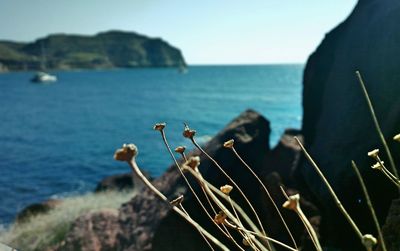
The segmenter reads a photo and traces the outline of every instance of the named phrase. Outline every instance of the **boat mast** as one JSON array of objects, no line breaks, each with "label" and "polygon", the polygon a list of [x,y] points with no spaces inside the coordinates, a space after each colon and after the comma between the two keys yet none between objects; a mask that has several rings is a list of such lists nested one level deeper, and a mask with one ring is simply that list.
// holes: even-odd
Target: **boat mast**
[{"label": "boat mast", "polygon": [[43,43],[43,39],[40,44],[41,44],[41,56],[40,69],[41,71],[45,71],[46,69],[46,60],[44,47]]}]

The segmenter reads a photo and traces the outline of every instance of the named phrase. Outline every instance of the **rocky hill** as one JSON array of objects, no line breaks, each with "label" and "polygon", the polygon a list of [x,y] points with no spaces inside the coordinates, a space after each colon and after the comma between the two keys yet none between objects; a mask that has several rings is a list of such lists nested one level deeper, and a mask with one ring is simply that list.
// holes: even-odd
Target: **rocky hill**
[{"label": "rocky hill", "polygon": [[[303,125],[303,133],[307,147],[329,180],[344,204],[361,228],[374,233],[371,217],[366,207],[357,179],[351,168],[350,160],[356,160],[365,178],[381,223],[385,220],[391,200],[398,195],[395,188],[381,175],[369,167],[373,164],[372,159],[368,158],[367,152],[379,147],[385,163],[389,163],[377,133],[362,90],[355,74],[356,69],[360,71],[363,76],[384,135],[392,151],[397,167],[400,163],[400,147],[391,138],[400,131],[400,106],[398,95],[400,91],[400,27],[400,2],[396,0],[360,0],[348,18],[329,33],[308,60],[304,74],[303,108],[304,112]],[[348,243],[358,243],[354,232],[334,205],[326,188],[311,166],[305,161],[300,168],[305,183],[310,190],[306,192],[313,195],[323,214],[322,234],[326,237],[325,241],[346,250],[358,250],[356,246],[349,247]]]},{"label": "rocky hill", "polygon": [[6,41],[0,41],[0,71],[38,70],[44,67],[47,69],[90,69],[113,68],[118,67],[123,68],[146,67],[177,67],[186,66],[185,61],[180,50],[170,45],[166,42],[159,38],[151,38],[131,32],[115,31],[108,31],[91,36],[58,34],[50,35],[30,43],[26,43]]}]

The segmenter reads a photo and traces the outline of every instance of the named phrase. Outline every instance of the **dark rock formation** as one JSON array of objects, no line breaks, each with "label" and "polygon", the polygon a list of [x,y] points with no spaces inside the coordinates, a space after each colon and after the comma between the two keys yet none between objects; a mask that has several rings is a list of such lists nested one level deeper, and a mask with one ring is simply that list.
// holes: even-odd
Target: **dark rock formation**
[{"label": "dark rock formation", "polygon": [[[270,129],[268,121],[253,111],[246,111],[228,125],[215,137],[205,145],[206,151],[218,161],[250,198],[271,236],[290,244],[290,239],[270,202],[254,178],[233,155],[230,150],[223,148],[222,144],[231,138],[235,139],[235,147],[256,173],[259,173],[271,191],[273,198],[277,200],[279,208],[285,200],[279,188],[283,180],[290,180],[290,173],[281,170],[291,170],[299,153],[298,149],[293,144],[293,135],[298,133],[290,129],[283,137],[278,147],[271,152],[268,145]],[[207,250],[204,242],[197,232],[183,220],[170,210],[148,190],[145,190],[121,208],[119,219],[121,231],[118,237],[118,244],[121,249],[128,250]],[[184,205],[187,211],[203,226],[222,240],[225,240],[206,216],[191,195],[176,169],[173,165],[163,176],[155,180],[154,184],[166,195],[171,199],[181,194],[185,195]],[[227,181],[210,161],[200,154],[201,160],[200,168],[203,176],[217,186],[227,184]],[[290,210],[282,213],[289,220],[288,224],[294,229],[294,233],[298,241],[304,237],[304,229],[297,217]],[[307,215],[312,216],[318,216],[318,210],[306,201],[302,199],[302,204]],[[233,192],[232,196],[245,208],[243,201],[237,197],[237,192]],[[274,158],[280,156],[287,156],[287,161],[279,161]],[[274,171],[279,172],[266,177],[269,173]],[[287,189],[290,194],[296,191]],[[196,184],[192,181],[193,187],[197,188]],[[196,151],[192,154],[198,155],[200,153]],[[282,174],[282,180],[278,173]],[[244,210],[251,212],[248,208]],[[229,245],[229,241],[224,242]]]},{"label": "dark rock formation", "polygon": [[[121,208],[120,217],[121,232],[118,238],[121,249],[132,250],[203,250],[207,247],[197,232],[183,220],[173,213],[150,191],[146,189]],[[237,183],[241,184],[244,191],[249,194],[259,193],[259,189],[254,180],[229,150],[222,147],[223,143],[231,138],[235,139],[235,146],[239,153],[246,159],[256,172],[262,167],[269,149],[268,145],[270,129],[268,121],[255,112],[250,110],[243,113],[226,127],[205,146],[206,151],[218,161]],[[188,190],[176,168],[172,165],[163,176],[155,180],[154,184],[167,196],[172,199],[182,193],[185,197],[184,206],[201,224],[216,234],[216,229],[202,211]],[[217,186],[227,184],[227,181],[205,156],[201,155],[201,171],[204,177]],[[196,184],[192,182],[193,186],[199,188]],[[196,151],[192,154],[200,154]]]},{"label": "dark rock formation", "polygon": [[[282,208],[282,206],[286,199],[281,191],[280,186],[285,186],[285,192],[290,196],[299,193],[299,191],[287,185],[293,183],[290,177],[290,173],[286,173],[282,178],[277,172],[273,172],[268,175],[261,175],[261,179],[274,199],[276,204],[280,210],[286,222],[298,245],[302,247],[302,250],[316,250],[315,249],[309,236],[297,214],[292,211]],[[269,233],[273,233],[276,238],[285,241],[285,243],[292,244],[292,242],[288,237],[286,230],[283,226],[278,214],[274,208],[272,203],[268,198],[265,193],[261,192],[260,191],[258,199],[262,202],[262,207],[267,212],[266,217],[268,224],[266,224]],[[320,214],[318,209],[309,201],[305,195],[301,194],[300,205],[303,211],[308,218],[313,221],[315,229],[318,233]],[[283,183],[283,177],[290,182],[288,183]],[[291,148],[283,150],[283,153],[287,152]],[[284,166],[284,168],[288,168],[288,166]],[[292,155],[287,157],[293,157]]]},{"label": "dark rock formation", "polygon": [[13,71],[18,70],[39,70],[44,67],[48,69],[88,69],[111,68],[118,67],[123,68],[146,67],[184,67],[186,64],[180,50],[170,45],[166,42],[159,38],[150,38],[133,32],[113,31],[109,31],[90,36],[58,34],[50,35],[44,38],[39,39],[34,42],[28,43],[5,41],[0,41],[0,69]]},{"label": "dark rock formation", "polygon": [[[132,189],[136,189],[140,190],[142,187],[142,183],[141,181],[135,182],[132,173],[127,173],[123,174],[120,174],[109,176],[100,181],[97,185],[95,189],[95,192],[100,192],[113,190],[120,191]],[[152,179],[145,171],[144,173],[149,180],[153,180]]]},{"label": "dark rock formation", "polygon": [[[298,130],[286,130],[279,143],[272,151],[269,147],[269,135],[270,131],[269,122],[255,111],[247,110],[229,124],[216,136],[204,146],[205,150],[219,162],[230,175],[241,187],[253,204],[270,236],[286,243],[292,243],[272,204],[255,179],[238,160],[229,149],[222,147],[223,142],[233,138],[235,142],[235,148],[245,160],[261,178],[279,207],[298,243],[306,247],[313,247],[301,222],[294,212],[280,208],[285,199],[280,189],[280,185],[285,185],[285,190],[289,195],[297,193],[291,186],[295,184],[291,174],[300,154],[298,146],[294,142],[293,136],[301,137]],[[176,214],[148,189],[144,188],[131,201],[126,203],[120,208],[116,224],[114,216],[101,215],[101,220],[97,220],[97,215],[82,216],[75,222],[66,239],[57,246],[56,250],[72,250],[81,244],[83,250],[150,250],[158,251],[199,250],[207,250],[207,246],[196,230]],[[185,208],[195,220],[229,246],[231,243],[223,237],[201,209],[189,191],[175,166],[171,166],[163,176],[154,180],[153,184],[170,199],[175,199],[179,194],[184,194],[184,203]],[[204,177],[217,187],[229,183],[226,179],[206,157],[196,150],[188,155],[200,155],[201,159],[200,169]],[[301,206],[306,215],[311,218],[318,229],[320,219],[318,209],[302,195]],[[233,191],[230,195],[251,215],[250,210],[239,196],[237,191]],[[196,182],[189,177],[191,183],[205,204],[205,200]],[[105,232],[105,240],[112,240],[104,244],[100,244],[99,231]],[[101,246],[107,249],[95,249]],[[229,247],[233,250],[237,249],[233,246]]]},{"label": "dark rock formation", "polygon": [[393,200],[387,217],[386,222],[382,229],[383,234],[388,251],[396,251],[400,250],[400,199],[397,199]]},{"label": "dark rock formation", "polygon": [[300,130],[296,129],[286,129],[284,133],[281,137],[277,145],[272,149],[268,155],[266,164],[261,171],[263,175],[268,175],[272,172],[277,172],[280,176],[280,177],[284,178],[283,182],[288,186],[295,187],[297,180],[293,176],[295,169],[298,165],[299,160],[301,151],[300,147],[294,139],[294,136],[297,136],[302,141],[303,137]]},{"label": "dark rock formation", "polygon": [[[365,99],[355,75],[355,70],[360,70],[364,78],[384,134],[391,144],[391,137],[400,131],[400,104],[398,100],[400,76],[400,2],[393,0],[364,0],[359,2],[349,17],[335,29],[328,33],[317,49],[309,58],[304,75],[303,109],[304,107],[303,130],[306,146],[330,181],[347,209],[364,231],[375,233],[371,220],[366,220],[370,218],[358,183],[350,165],[352,159],[358,163],[370,189],[371,195],[379,217],[383,221],[391,201],[396,196],[396,189],[378,173],[374,173],[369,167],[372,163],[366,155],[369,150],[382,147],[373,124]],[[358,250],[361,246],[354,246],[353,243],[359,243],[349,226],[333,204],[330,195],[318,176],[305,160],[299,170],[308,189],[303,190],[313,195],[315,201],[320,207],[323,213],[321,231],[326,243],[340,247],[344,250]],[[398,164],[400,155],[399,146],[390,144]],[[387,157],[382,152],[382,157]]]},{"label": "dark rock formation", "polygon": [[43,214],[49,211],[59,205],[63,201],[54,199],[51,199],[40,203],[36,203],[29,205],[22,210],[22,211],[17,214],[16,218],[16,222],[19,223],[29,220],[30,217],[40,214]]},{"label": "dark rock formation", "polygon": [[112,251],[117,250],[116,245],[116,235],[119,230],[118,221],[118,210],[104,209],[101,211],[92,213],[88,213],[81,216],[74,222],[64,241],[54,248],[54,250],[65,251],[73,251],[77,250],[88,251]]},{"label": "dark rock formation", "polygon": [[95,189],[95,192],[100,192],[112,190],[122,191],[123,190],[133,189],[134,186],[133,181],[132,173],[126,173],[124,174],[120,174],[109,176],[100,181],[97,185]]}]

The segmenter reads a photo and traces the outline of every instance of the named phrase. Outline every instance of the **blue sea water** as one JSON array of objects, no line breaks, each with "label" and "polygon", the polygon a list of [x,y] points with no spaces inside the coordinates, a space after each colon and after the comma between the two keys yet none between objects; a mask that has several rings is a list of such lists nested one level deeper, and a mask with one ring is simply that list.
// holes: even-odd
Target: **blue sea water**
[{"label": "blue sea water", "polygon": [[106,176],[130,171],[126,165],[113,160],[113,152],[124,143],[135,143],[139,148],[140,153],[138,159],[139,165],[155,176],[159,175],[172,163],[164,147],[159,134],[151,130],[155,122],[167,122],[167,135],[172,146],[190,145],[181,135],[184,121],[197,130],[197,134],[204,142],[214,135],[236,116],[247,108],[253,108],[269,119],[272,127],[271,144],[275,144],[286,127],[299,128],[301,123],[301,82],[303,65],[260,65],[256,66],[191,66],[187,74],[178,74],[175,69],[152,69],[56,72],[59,79],[57,83],[50,85],[41,85],[29,83],[32,73],[9,73],[0,75],[0,224],[10,224],[17,212],[29,204],[51,198],[83,193],[94,189],[97,182]]}]

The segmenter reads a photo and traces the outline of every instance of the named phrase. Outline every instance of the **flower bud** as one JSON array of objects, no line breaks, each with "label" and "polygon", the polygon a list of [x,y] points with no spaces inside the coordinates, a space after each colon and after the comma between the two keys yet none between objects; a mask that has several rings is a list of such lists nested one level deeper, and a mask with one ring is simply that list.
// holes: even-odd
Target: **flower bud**
[{"label": "flower bud", "polygon": [[369,152],[368,151],[368,156],[374,158],[378,157],[379,151],[379,149],[375,149],[373,150]]},{"label": "flower bud", "polygon": [[227,217],[227,215],[222,211],[220,211],[214,218],[214,222],[216,222],[218,224],[223,224],[225,220]]},{"label": "flower bud", "polygon": [[166,124],[167,123],[156,123],[153,128],[154,130],[161,131],[165,128]]},{"label": "flower bud", "polygon": [[398,134],[394,136],[393,139],[398,142],[400,142],[400,134]]},{"label": "flower bud", "polygon": [[191,130],[186,123],[184,128],[183,135],[186,138],[192,138],[194,137],[196,132],[195,130]]},{"label": "flower bud", "polygon": [[[371,166],[372,169],[381,170],[383,169],[383,167],[380,162],[376,162],[373,166]],[[384,161],[382,161],[382,164],[384,164]]]},{"label": "flower bud", "polygon": [[298,209],[299,205],[300,195],[298,194],[294,194],[296,195],[291,195],[285,203],[284,201],[283,207],[290,210],[296,211]]},{"label": "flower bud", "polygon": [[243,238],[242,243],[244,246],[250,246],[249,242],[249,238],[246,236],[247,237]]},{"label": "flower bud", "polygon": [[133,144],[124,144],[121,149],[117,149],[114,155],[114,159],[120,161],[131,161],[132,159],[133,158],[137,156],[138,152],[138,151],[137,147]]},{"label": "flower bud", "polygon": [[197,169],[200,164],[200,157],[198,156],[193,156],[189,158],[184,164],[184,166],[185,166],[189,167],[194,170]]},{"label": "flower bud", "polygon": [[177,147],[176,147],[174,151],[178,153],[183,154],[186,149],[184,146],[179,146]]},{"label": "flower bud", "polygon": [[226,148],[232,148],[234,144],[234,140],[233,139],[231,139],[227,141],[222,145]]},{"label": "flower bud", "polygon": [[371,248],[377,244],[377,240],[373,235],[369,234],[364,234],[362,238],[362,242],[365,247],[367,247]]},{"label": "flower bud", "polygon": [[233,187],[229,185],[223,185],[225,186],[221,186],[220,189],[221,192],[227,195],[230,195],[228,194],[232,191]]}]

